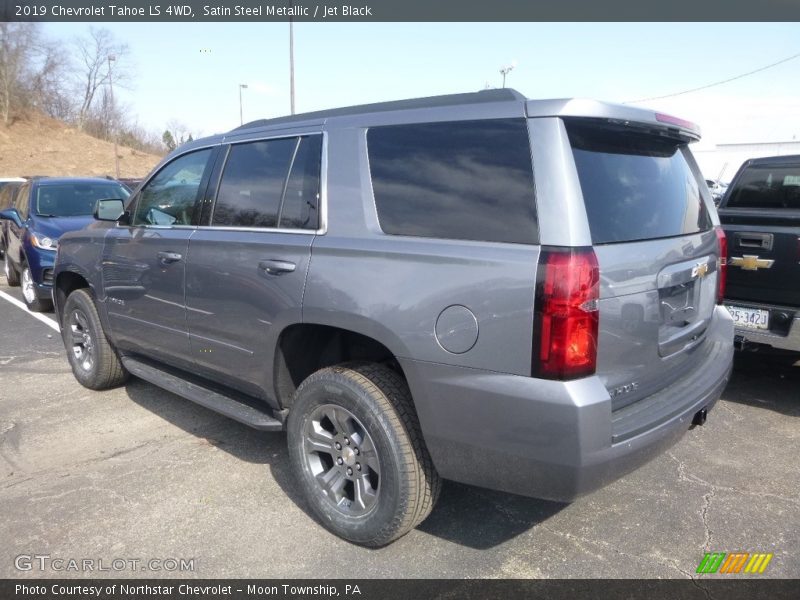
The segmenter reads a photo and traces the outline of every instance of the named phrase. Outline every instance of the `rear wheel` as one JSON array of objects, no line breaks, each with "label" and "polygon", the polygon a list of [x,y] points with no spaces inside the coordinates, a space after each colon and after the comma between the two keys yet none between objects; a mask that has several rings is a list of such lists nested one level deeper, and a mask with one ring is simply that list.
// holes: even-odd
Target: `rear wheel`
[{"label": "rear wheel", "polygon": [[4,272],[8,285],[14,287],[19,286],[20,282],[19,275],[12,264],[7,251],[4,254]]},{"label": "rear wheel", "polygon": [[77,289],[69,295],[64,305],[62,335],[74,376],[84,386],[90,389],[99,390],[115,387],[125,382],[129,375],[122,365],[114,349],[104,334],[93,299],[86,289]]},{"label": "rear wheel", "polygon": [[48,300],[39,299],[30,268],[26,263],[23,269],[21,286],[24,300],[29,310],[36,312],[42,312],[52,310],[52,302]]},{"label": "rear wheel", "polygon": [[363,363],[341,365],[320,370],[304,381],[297,391],[288,420],[289,453],[293,468],[312,510],[324,526],[341,537],[355,543],[373,547],[382,546],[404,535],[428,516],[439,494],[440,481],[425,447],[408,388],[403,378],[383,365]]}]

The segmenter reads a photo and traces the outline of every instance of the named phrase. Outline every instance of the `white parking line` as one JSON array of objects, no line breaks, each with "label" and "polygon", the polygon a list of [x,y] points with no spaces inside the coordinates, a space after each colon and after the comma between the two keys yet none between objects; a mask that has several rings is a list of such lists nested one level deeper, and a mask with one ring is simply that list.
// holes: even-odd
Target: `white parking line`
[{"label": "white parking line", "polygon": [[38,320],[44,323],[57,332],[60,332],[60,327],[56,321],[41,314],[30,311],[24,303],[4,292],[0,290],[0,297],[6,300],[15,306],[23,310]]}]

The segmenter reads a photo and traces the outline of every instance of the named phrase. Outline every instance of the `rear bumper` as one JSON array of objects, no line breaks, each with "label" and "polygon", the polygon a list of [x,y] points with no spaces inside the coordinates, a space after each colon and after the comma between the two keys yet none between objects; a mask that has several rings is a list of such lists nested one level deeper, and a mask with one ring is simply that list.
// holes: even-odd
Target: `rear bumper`
[{"label": "rear bumper", "polygon": [[733,321],[724,308],[718,306],[707,335],[708,350],[703,364],[681,382],[612,414],[610,395],[596,376],[564,383],[408,360],[400,360],[413,394],[427,446],[440,476],[469,484],[558,501],[571,501],[620,477],[648,461],[679,440],[691,424],[693,416],[703,408],[710,409],[718,399],[730,376],[733,353]]},{"label": "rear bumper", "polygon": [[772,318],[776,315],[794,315],[787,326],[785,335],[772,331],[761,331],[739,327],[735,327],[735,336],[751,343],[768,345],[775,348],[800,352],[800,312],[795,308],[788,308],[774,305],[756,304],[734,300],[729,304],[750,308],[769,310]]}]

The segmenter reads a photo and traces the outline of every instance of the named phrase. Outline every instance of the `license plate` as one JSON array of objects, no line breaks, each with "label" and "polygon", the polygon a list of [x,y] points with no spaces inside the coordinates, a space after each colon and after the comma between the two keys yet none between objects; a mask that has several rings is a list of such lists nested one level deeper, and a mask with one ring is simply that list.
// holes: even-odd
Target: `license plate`
[{"label": "license plate", "polygon": [[726,307],[733,318],[736,326],[744,328],[763,330],[769,330],[769,311],[765,310],[733,306],[727,305]]}]

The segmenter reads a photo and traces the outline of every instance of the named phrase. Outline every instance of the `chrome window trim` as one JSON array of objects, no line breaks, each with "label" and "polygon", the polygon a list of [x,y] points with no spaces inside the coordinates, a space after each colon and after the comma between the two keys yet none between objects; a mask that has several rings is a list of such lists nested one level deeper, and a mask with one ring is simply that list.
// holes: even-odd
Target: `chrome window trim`
[{"label": "chrome window trim", "polygon": [[250,227],[212,225],[208,226],[200,226],[196,228],[205,231],[209,230],[220,231],[234,231],[260,233],[296,233],[306,235],[316,235],[319,231],[313,230],[282,228]]},{"label": "chrome window trim", "polygon": [[[200,150],[225,146],[231,147],[238,144],[276,139],[295,138],[312,135],[322,135],[322,142],[320,174],[319,207],[318,206],[319,226],[316,230],[305,229],[222,226],[216,225],[122,225],[116,222],[114,227],[126,227],[131,228],[138,227],[148,229],[196,229],[226,231],[237,231],[259,233],[288,233],[304,235],[326,235],[328,221],[327,200],[328,158],[328,132],[319,130],[305,133],[282,133],[271,136],[263,136],[228,142],[220,142],[192,149],[175,156],[170,163],[187,154]],[[139,188],[143,189],[168,163],[164,163],[164,165],[151,175]],[[213,202],[216,204],[216,193]],[[221,173],[224,173],[224,165]]]}]

